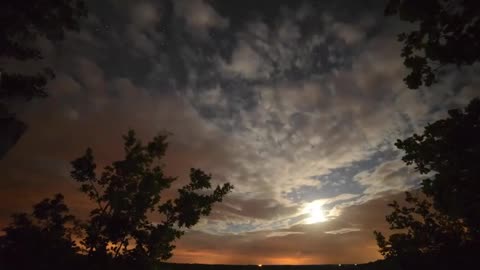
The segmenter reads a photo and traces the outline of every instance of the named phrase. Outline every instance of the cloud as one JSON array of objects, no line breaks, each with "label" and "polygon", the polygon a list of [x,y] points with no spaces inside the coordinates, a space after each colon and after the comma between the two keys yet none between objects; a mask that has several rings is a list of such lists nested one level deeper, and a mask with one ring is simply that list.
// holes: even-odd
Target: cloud
[{"label": "cloud", "polygon": [[363,39],[365,35],[364,29],[360,29],[355,26],[348,24],[338,22],[333,24],[333,30],[335,34],[349,45],[351,45],[357,43]]},{"label": "cloud", "polygon": [[223,65],[225,70],[233,73],[238,74],[248,79],[264,78],[268,78],[273,69],[269,64],[264,62],[260,55],[245,42],[240,42],[240,43],[233,53],[231,63],[227,63],[221,62],[221,65]]},{"label": "cloud", "polygon": [[150,2],[146,1],[139,1],[131,10],[131,19],[133,24],[140,29],[144,28],[148,28],[159,21],[160,21],[160,15],[155,5]]},{"label": "cloud", "polygon": [[212,29],[224,29],[229,26],[229,21],[221,16],[207,3],[203,0],[195,0],[187,1],[183,0],[174,1],[176,14],[184,19],[189,32],[194,36],[199,38],[204,39],[208,38],[209,30]]},{"label": "cloud", "polygon": [[[230,167],[229,149],[218,147],[217,141],[229,142],[222,131],[205,122],[185,100],[173,95],[159,95],[140,87],[127,78],[104,78],[102,69],[92,61],[80,59],[72,68],[72,76],[63,75],[53,82],[50,88],[52,93],[61,93],[29,107],[21,116],[29,126],[29,131],[2,162],[1,167],[9,181],[3,184],[2,196],[12,192],[21,196],[12,199],[11,203],[15,203],[19,206],[11,209],[26,209],[35,202],[56,192],[67,192],[67,199],[79,202],[80,193],[75,190],[79,187],[69,178],[69,161],[81,155],[87,147],[92,147],[100,167],[121,156],[121,136],[130,128],[135,129],[143,139],[147,139],[160,132],[167,130],[175,134],[170,140],[170,147],[165,161],[167,174],[180,176],[180,182],[184,182],[191,167],[211,168],[216,166],[218,171],[223,172],[223,168]],[[222,182],[226,179],[218,177],[215,181]],[[85,208],[75,204],[72,208]],[[75,91],[68,91],[73,87]]]},{"label": "cloud", "polygon": [[364,194],[373,197],[380,196],[385,192],[395,193],[408,190],[419,186],[420,179],[420,175],[413,170],[413,168],[405,166],[404,162],[400,160],[394,160],[390,161],[387,161],[381,164],[372,170],[360,172],[359,174],[355,175],[354,180],[358,182],[365,187]]},{"label": "cloud", "polygon": [[341,229],[330,231],[324,232],[327,234],[344,234],[354,232],[360,231],[360,229],[356,228],[341,228]]},{"label": "cloud", "polygon": [[384,220],[384,216],[389,211],[386,205],[391,200],[402,196],[397,195],[388,199],[376,199],[362,205],[346,207],[342,216],[334,220],[310,225],[297,225],[289,229],[274,231],[261,231],[250,233],[234,235],[215,235],[194,231],[189,232],[186,236],[176,243],[177,247],[172,262],[186,262],[231,264],[288,264],[361,263],[375,260],[380,258],[373,236],[373,230],[386,230],[388,225]]}]

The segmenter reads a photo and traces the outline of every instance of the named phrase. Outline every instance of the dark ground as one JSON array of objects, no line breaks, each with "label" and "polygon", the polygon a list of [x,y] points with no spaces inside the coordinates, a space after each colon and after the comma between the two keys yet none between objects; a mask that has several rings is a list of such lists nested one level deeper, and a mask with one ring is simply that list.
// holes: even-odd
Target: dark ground
[{"label": "dark ground", "polygon": [[161,269],[168,270],[318,270],[378,270],[393,270],[398,269],[384,261],[378,261],[373,263],[354,265],[264,265],[260,267],[256,265],[214,265],[192,264],[162,264]]}]

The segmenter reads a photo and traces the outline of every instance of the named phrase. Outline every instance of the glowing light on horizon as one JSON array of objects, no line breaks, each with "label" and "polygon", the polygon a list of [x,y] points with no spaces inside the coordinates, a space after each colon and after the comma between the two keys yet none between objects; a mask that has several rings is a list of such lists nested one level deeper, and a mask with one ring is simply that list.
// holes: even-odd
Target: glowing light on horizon
[{"label": "glowing light on horizon", "polygon": [[311,224],[328,221],[322,208],[322,203],[318,201],[314,201],[308,204],[307,204],[304,210],[304,213],[308,214],[308,218],[306,218],[304,222],[307,224]]}]

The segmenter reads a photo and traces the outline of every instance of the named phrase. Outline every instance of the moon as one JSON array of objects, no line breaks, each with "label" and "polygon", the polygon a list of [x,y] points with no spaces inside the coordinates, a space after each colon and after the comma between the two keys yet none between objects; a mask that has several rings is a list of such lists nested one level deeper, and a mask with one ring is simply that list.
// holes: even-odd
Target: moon
[{"label": "moon", "polygon": [[324,222],[328,219],[326,217],[321,203],[317,201],[310,202],[312,203],[307,204],[305,208],[304,213],[308,214],[308,216],[305,220],[306,225],[307,224],[312,224],[317,223]]}]

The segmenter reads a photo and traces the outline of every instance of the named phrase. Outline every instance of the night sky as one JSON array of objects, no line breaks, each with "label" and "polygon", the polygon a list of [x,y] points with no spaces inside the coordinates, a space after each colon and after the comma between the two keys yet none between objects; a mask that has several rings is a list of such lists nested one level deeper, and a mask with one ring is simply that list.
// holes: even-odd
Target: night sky
[{"label": "night sky", "polygon": [[[123,149],[121,136],[131,127],[146,141],[159,132],[171,132],[170,145],[164,160],[166,173],[179,177],[177,185],[184,183],[192,166],[213,174],[215,184],[229,181],[235,186],[234,191],[206,217],[179,241],[171,262],[242,264],[297,264],[360,263],[381,259],[372,230],[386,231],[387,202],[400,198],[403,191],[418,187],[421,178],[401,161],[402,154],[393,145],[396,140],[421,131],[425,125],[445,116],[447,109],[461,107],[467,103],[480,83],[476,67],[446,70],[439,83],[427,89],[409,90],[402,80],[405,74],[396,34],[409,27],[395,18],[383,17],[384,1],[206,1],[196,0],[154,1],[101,0],[87,2],[91,13],[79,33],[69,33],[65,41],[57,44],[44,40],[38,44],[46,56],[44,62],[55,69],[57,76],[49,85],[49,98],[32,100],[17,109],[18,117],[28,124],[28,130],[0,163],[0,225],[6,225],[12,212],[29,210],[31,205],[46,197],[62,191],[72,211],[78,216],[85,216],[90,206],[70,176],[70,161],[82,155],[86,147],[92,147],[100,167],[120,157]],[[33,68],[27,64],[18,69]]]}]

